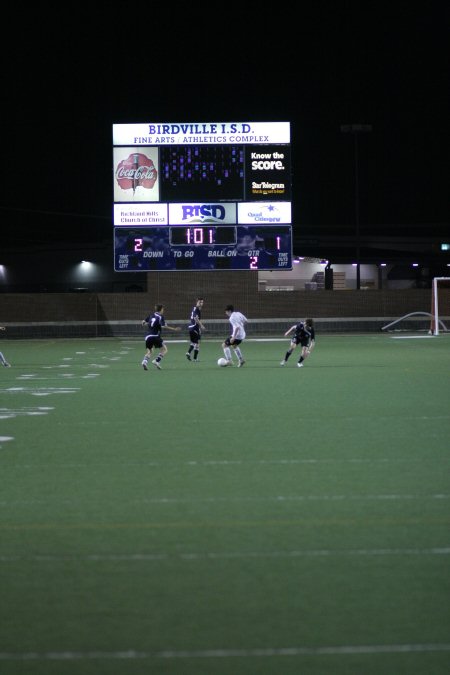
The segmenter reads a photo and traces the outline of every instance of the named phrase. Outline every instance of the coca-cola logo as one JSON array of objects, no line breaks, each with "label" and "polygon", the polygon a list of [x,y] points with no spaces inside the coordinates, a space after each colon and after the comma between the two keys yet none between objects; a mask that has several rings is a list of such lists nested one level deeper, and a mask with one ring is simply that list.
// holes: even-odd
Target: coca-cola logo
[{"label": "coca-cola logo", "polygon": [[152,189],[157,179],[157,171],[151,159],[141,153],[132,153],[125,159],[119,162],[116,169],[116,179],[119,186],[124,190],[133,189],[133,194],[138,186],[148,189]]}]

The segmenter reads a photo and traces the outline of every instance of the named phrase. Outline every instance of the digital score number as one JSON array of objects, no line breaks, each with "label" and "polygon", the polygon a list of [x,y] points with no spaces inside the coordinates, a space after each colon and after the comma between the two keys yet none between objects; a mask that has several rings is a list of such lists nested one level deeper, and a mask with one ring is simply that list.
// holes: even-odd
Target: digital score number
[{"label": "digital score number", "polygon": [[170,241],[171,245],[189,246],[225,244],[230,245],[236,244],[236,227],[209,227],[205,226],[195,227],[172,227],[169,231]]},{"label": "digital score number", "polygon": [[290,225],[238,226],[191,226],[127,228],[117,227],[115,231],[114,251],[115,271],[156,271],[191,270],[284,270],[292,268],[292,229]]}]

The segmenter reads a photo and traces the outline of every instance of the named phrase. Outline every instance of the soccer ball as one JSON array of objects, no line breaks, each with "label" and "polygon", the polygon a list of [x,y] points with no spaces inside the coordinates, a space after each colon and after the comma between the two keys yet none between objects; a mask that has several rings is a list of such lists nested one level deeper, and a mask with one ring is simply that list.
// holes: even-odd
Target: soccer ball
[{"label": "soccer ball", "polygon": [[217,364],[218,366],[223,367],[227,366],[228,364],[227,360],[224,358],[222,357],[218,359]]}]

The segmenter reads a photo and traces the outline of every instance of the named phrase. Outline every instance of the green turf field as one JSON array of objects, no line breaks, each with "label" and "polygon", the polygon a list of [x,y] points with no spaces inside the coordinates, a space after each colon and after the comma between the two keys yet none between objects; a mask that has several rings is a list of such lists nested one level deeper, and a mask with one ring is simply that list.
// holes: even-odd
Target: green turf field
[{"label": "green turf field", "polygon": [[204,340],[198,365],[185,360],[187,342],[171,342],[161,371],[141,369],[144,341],[124,340],[1,341],[0,347],[13,367],[0,369],[0,671],[1,675],[446,675],[450,670],[450,337],[376,335],[318,336],[316,348],[302,370],[296,367],[298,349],[284,368],[279,365],[289,341],[245,341],[245,367],[219,368],[220,342]]}]

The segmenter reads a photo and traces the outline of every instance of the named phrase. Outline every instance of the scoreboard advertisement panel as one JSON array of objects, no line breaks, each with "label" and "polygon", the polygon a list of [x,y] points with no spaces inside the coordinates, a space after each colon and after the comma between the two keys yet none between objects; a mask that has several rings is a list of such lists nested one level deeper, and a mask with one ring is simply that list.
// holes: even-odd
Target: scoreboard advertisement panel
[{"label": "scoreboard advertisement panel", "polygon": [[114,226],[114,270],[119,271],[222,270],[263,270],[292,269],[291,161],[290,148],[290,124],[286,122],[244,123],[181,123],[113,124]]}]

